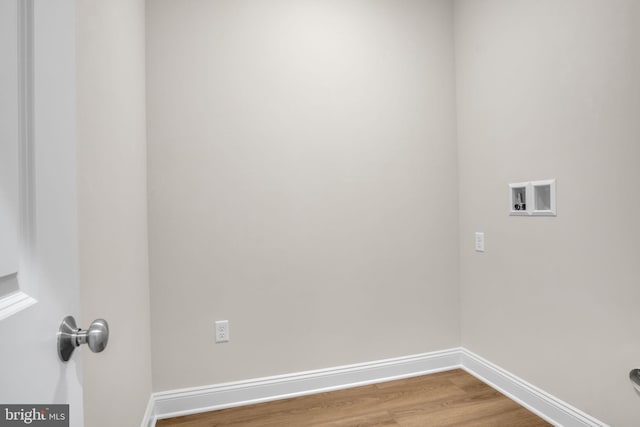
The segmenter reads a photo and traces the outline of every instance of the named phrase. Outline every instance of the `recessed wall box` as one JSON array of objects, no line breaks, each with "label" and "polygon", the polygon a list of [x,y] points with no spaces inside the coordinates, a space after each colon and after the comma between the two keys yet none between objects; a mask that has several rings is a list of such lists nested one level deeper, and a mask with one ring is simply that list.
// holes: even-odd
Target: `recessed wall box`
[{"label": "recessed wall box", "polygon": [[526,182],[522,183],[517,183],[509,184],[510,190],[510,215],[523,216],[530,215],[529,210],[529,201],[531,192],[530,187],[530,183]]},{"label": "recessed wall box", "polygon": [[549,179],[551,180],[535,181],[531,182],[531,186],[533,194],[532,200],[533,204],[531,214],[538,216],[556,216],[556,183],[555,179]]},{"label": "recessed wall box", "polygon": [[556,179],[544,180],[509,184],[510,192],[510,215],[517,216],[556,216]]}]

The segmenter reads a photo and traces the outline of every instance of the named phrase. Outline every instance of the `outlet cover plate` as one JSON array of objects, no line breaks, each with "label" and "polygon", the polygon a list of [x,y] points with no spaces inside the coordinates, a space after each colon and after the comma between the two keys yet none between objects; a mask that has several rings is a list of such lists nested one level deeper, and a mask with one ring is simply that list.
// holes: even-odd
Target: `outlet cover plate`
[{"label": "outlet cover plate", "polygon": [[227,342],[230,340],[229,327],[229,321],[227,320],[215,321],[215,342],[218,343]]}]

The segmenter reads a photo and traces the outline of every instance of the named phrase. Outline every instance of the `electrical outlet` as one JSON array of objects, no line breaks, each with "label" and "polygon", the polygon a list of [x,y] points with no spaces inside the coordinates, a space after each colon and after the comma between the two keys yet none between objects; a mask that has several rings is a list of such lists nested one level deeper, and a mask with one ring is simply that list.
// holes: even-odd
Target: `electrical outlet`
[{"label": "electrical outlet", "polygon": [[229,321],[227,320],[215,321],[215,339],[216,343],[228,342],[230,338],[229,331]]}]

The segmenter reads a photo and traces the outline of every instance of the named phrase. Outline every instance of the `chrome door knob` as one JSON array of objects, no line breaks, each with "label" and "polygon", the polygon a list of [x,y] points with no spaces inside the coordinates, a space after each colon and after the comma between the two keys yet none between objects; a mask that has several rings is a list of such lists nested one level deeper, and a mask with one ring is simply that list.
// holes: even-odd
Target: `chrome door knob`
[{"label": "chrome door knob", "polygon": [[108,341],[109,331],[107,322],[103,319],[97,319],[92,322],[87,331],[79,330],[77,338],[78,344],[86,343],[92,352],[97,353],[102,351],[106,348]]},{"label": "chrome door knob", "polygon": [[634,388],[636,389],[636,391],[640,392],[640,368],[637,368],[630,371],[629,376]]},{"label": "chrome door knob", "polygon": [[109,333],[108,323],[103,319],[98,319],[91,323],[87,331],[77,327],[73,316],[66,316],[63,320],[59,328],[58,335],[58,354],[61,360],[65,362],[69,360],[74,350],[82,344],[87,344],[91,351],[95,353],[103,351],[106,347],[108,343]]}]

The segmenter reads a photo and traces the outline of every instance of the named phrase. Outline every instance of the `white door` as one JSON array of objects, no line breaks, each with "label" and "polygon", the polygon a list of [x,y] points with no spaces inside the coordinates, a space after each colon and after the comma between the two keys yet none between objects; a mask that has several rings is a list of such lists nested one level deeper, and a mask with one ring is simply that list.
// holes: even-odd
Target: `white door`
[{"label": "white door", "polygon": [[[76,350],[70,361],[65,364],[59,360],[56,347],[58,326],[65,315],[79,315],[78,251],[77,247],[75,69],[75,5],[73,0],[0,0],[0,173],[0,264],[0,404],[70,404],[70,426],[82,426],[82,383],[80,366],[83,349]],[[0,413],[0,423],[5,413]]]}]

